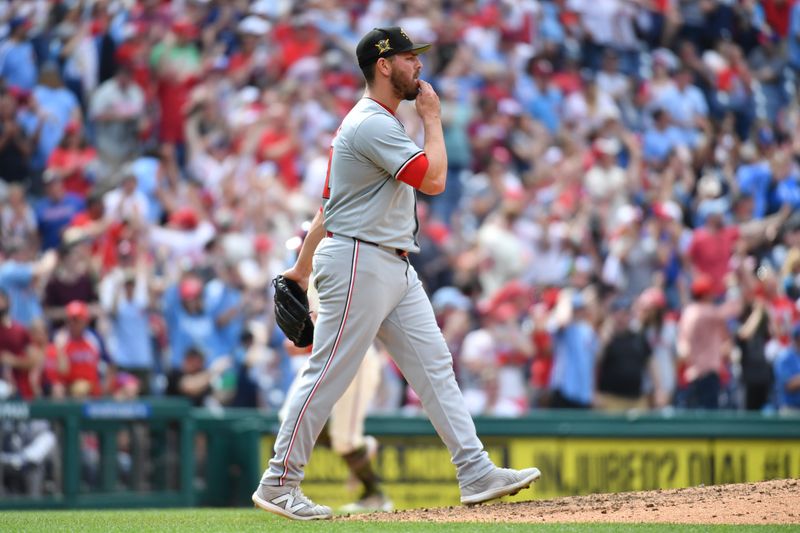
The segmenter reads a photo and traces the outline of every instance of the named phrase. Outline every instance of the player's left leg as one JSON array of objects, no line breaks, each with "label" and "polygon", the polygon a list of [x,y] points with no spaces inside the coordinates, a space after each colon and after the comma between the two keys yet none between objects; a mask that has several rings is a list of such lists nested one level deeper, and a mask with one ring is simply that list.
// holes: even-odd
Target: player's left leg
[{"label": "player's left leg", "polygon": [[452,357],[440,330],[437,325],[430,302],[413,268],[407,269],[408,289],[404,298],[383,323],[378,335],[421,400],[424,408],[437,432],[449,450],[457,471],[457,476],[462,495],[461,502],[467,504],[475,504],[516,492],[531,485],[541,475],[536,467],[518,471],[496,467],[491,461],[476,433],[474,423],[464,404],[463,397],[455,379]]}]

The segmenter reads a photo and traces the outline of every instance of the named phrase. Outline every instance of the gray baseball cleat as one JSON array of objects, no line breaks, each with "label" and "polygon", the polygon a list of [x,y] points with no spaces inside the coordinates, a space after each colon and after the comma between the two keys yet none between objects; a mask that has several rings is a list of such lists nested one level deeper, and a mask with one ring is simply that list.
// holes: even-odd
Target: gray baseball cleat
[{"label": "gray baseball cleat", "polygon": [[294,520],[318,520],[331,519],[333,515],[331,508],[322,505],[316,504],[303,494],[299,486],[295,487],[284,486],[272,487],[261,485],[251,497],[256,507]]},{"label": "gray baseball cleat", "polygon": [[529,468],[521,470],[517,470],[502,468],[496,468],[487,475],[469,484],[461,489],[461,503],[467,505],[473,505],[481,503],[508,495],[514,495],[523,489],[528,487],[540,477],[541,473],[538,468]]}]

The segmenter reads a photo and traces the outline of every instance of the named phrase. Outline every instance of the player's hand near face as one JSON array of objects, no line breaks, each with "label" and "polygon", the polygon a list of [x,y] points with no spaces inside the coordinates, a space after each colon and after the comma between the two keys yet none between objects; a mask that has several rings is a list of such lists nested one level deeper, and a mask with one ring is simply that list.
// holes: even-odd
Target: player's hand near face
[{"label": "player's hand near face", "polygon": [[424,151],[428,160],[428,168],[419,189],[423,193],[431,195],[439,194],[444,191],[446,185],[447,167],[447,158],[441,121],[440,104],[439,97],[428,82],[419,79],[419,92],[415,102],[417,112],[422,120],[425,133]]},{"label": "player's hand near face", "polygon": [[431,119],[437,120],[440,119],[440,103],[439,98],[430,83],[424,80],[418,80],[419,86],[419,92],[415,101],[417,112],[423,121]]}]

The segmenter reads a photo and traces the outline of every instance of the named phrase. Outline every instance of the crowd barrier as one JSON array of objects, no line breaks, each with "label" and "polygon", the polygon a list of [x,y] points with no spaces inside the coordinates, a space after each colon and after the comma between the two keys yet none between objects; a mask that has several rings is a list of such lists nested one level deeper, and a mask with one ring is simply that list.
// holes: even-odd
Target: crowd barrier
[{"label": "crowd barrier", "polygon": [[[136,402],[66,402],[0,403],[0,441],[29,424],[46,422],[57,443],[44,469],[46,480],[39,495],[25,495],[0,487],[0,509],[217,506],[246,505],[271,454],[278,423],[276,416],[247,409],[206,410],[194,408],[179,399],[148,399]],[[674,488],[725,483],[800,477],[800,420],[799,416],[734,412],[689,412],[609,414],[573,411],[537,411],[521,419],[476,418],[477,430],[495,463],[516,468],[537,465],[543,473],[534,490],[513,499],[542,498],[591,493]],[[458,504],[458,488],[449,455],[426,418],[394,416],[368,418],[365,431],[378,438],[381,445],[374,462],[397,508],[444,506]],[[307,468],[303,489],[311,498],[337,507],[359,496],[343,460],[327,448],[317,447]],[[0,466],[0,479],[21,474]]]}]

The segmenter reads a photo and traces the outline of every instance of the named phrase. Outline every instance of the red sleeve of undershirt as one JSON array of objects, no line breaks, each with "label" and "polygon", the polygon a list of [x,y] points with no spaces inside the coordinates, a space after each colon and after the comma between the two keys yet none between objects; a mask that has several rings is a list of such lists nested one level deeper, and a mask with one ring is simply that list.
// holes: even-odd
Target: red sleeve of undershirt
[{"label": "red sleeve of undershirt", "polygon": [[413,156],[400,168],[395,177],[396,179],[405,183],[417,189],[421,186],[425,175],[428,169],[429,163],[426,154],[421,151]]}]

